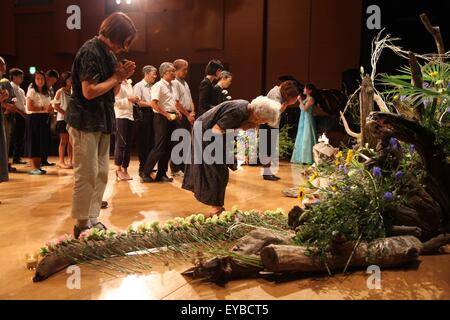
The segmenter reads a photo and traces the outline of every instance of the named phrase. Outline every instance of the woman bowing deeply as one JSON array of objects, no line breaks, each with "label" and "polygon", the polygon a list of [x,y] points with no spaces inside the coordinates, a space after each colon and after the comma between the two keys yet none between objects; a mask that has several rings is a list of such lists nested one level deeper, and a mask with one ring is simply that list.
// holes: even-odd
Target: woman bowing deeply
[{"label": "woman bowing deeply", "polygon": [[[239,129],[246,130],[257,127],[262,124],[277,124],[279,117],[281,105],[277,102],[265,97],[258,97],[250,103],[244,100],[233,100],[224,102],[205,113],[195,122],[193,133],[191,158],[186,168],[185,176],[182,188],[193,192],[197,200],[212,207],[211,216],[220,213],[226,209],[223,208],[226,189],[229,177],[228,166],[234,164],[234,138],[226,139],[226,135],[227,131]],[[220,142],[225,146],[222,150],[219,146],[215,151],[226,150],[222,155],[215,154],[208,156],[208,151],[213,149],[211,144]],[[210,139],[212,135],[215,139]],[[231,142],[227,145],[226,141]]]}]

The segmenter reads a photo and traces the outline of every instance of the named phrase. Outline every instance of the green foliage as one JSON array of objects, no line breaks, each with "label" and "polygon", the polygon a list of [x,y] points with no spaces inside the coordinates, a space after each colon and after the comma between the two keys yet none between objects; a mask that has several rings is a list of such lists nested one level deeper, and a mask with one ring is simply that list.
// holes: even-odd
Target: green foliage
[{"label": "green foliage", "polygon": [[[360,162],[363,156],[375,154],[374,150],[363,148],[338,153],[335,165],[325,165],[319,166],[314,176],[329,177],[330,181],[330,187],[320,189],[323,194],[322,200],[316,205],[306,210],[303,216],[302,225],[297,229],[296,243],[300,245],[306,245],[321,257],[325,263],[330,250],[330,246],[337,237],[344,238],[348,241],[371,241],[384,237],[386,228],[389,224],[389,217],[386,213],[394,207],[403,203],[402,189],[407,181],[407,173],[414,172],[419,180],[423,178],[424,174],[419,156],[415,151],[413,146],[402,145],[394,138],[391,147],[397,151],[400,147],[403,155],[397,167],[390,171],[385,171],[377,167],[369,170]],[[315,188],[309,181],[307,188]]]},{"label": "green foliage", "polygon": [[279,157],[285,159],[291,156],[293,152],[295,145],[295,141],[289,137],[289,130],[293,127],[289,125],[285,125],[280,131],[279,136]]},{"label": "green foliage", "polygon": [[380,76],[380,83],[386,87],[384,94],[387,99],[388,104],[393,105],[395,100],[401,99],[402,103],[413,109],[423,105],[421,124],[425,127],[435,132],[437,137],[436,143],[443,148],[446,155],[450,157],[450,119],[449,115],[450,111],[450,64],[438,61],[434,61],[428,63],[421,67],[422,75],[424,82],[423,88],[416,88],[412,83],[412,77],[410,67],[404,67],[399,70],[400,75],[387,75],[385,74]]}]

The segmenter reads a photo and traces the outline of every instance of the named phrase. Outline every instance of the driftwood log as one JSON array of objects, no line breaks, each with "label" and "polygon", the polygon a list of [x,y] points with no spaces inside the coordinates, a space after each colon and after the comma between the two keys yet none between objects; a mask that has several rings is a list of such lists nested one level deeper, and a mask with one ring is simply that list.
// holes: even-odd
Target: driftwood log
[{"label": "driftwood log", "polygon": [[326,256],[327,266],[321,258],[316,255],[312,255],[306,247],[296,246],[271,245],[264,248],[261,253],[261,260],[266,270],[273,272],[322,272],[326,271],[328,266],[329,270],[341,270],[346,267],[347,262],[349,267],[364,267],[372,265],[376,265],[382,268],[394,268],[399,267],[417,260],[422,250],[422,243],[417,238],[410,236],[404,237],[396,237],[380,239],[369,243],[361,242],[356,248],[354,253],[353,250],[355,246],[355,242],[346,242],[340,247],[339,252]]},{"label": "driftwood log", "polygon": [[444,44],[441,32],[439,26],[432,26],[431,22],[429,20],[428,16],[424,13],[420,15],[422,22],[427,30],[432,36],[434,38],[439,56],[439,60],[443,62],[444,61],[445,51]]},{"label": "driftwood log", "polygon": [[[422,89],[423,87],[423,79],[421,67],[418,62],[416,56],[413,52],[409,52],[409,62],[411,70],[412,82],[415,87],[418,88]],[[423,103],[422,103],[415,108],[406,107],[411,110],[413,110],[412,111],[418,119],[420,121],[422,121],[423,111],[424,113],[424,107]]]}]

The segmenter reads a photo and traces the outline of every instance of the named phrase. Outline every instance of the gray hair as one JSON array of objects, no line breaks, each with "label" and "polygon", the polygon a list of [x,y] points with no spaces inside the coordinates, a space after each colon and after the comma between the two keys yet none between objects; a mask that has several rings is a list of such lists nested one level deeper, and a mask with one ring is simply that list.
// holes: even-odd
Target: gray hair
[{"label": "gray hair", "polygon": [[228,71],[222,71],[220,74],[219,78],[220,80],[224,79],[228,79],[233,77],[232,73]]},{"label": "gray hair", "polygon": [[186,60],[182,59],[178,59],[174,61],[173,64],[176,70],[179,70],[185,66],[188,66],[189,64]]},{"label": "gray hair", "polygon": [[153,72],[157,73],[157,68],[151,65],[146,65],[148,66],[144,66],[142,70],[143,75],[149,74],[149,73]]},{"label": "gray hair", "polygon": [[261,96],[253,100],[250,104],[248,108],[254,115],[258,120],[264,121],[272,127],[277,127],[278,125],[280,114],[281,104],[278,102],[269,98]]},{"label": "gray hair", "polygon": [[163,63],[162,63],[159,69],[159,71],[161,78],[167,73],[165,72],[167,72],[172,69],[174,70],[175,68],[173,64],[169,62],[165,62]]}]

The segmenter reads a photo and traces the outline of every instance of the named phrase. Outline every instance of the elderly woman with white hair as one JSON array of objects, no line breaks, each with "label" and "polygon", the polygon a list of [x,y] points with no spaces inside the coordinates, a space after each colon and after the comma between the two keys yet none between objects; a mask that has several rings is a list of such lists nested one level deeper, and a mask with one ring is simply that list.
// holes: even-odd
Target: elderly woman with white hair
[{"label": "elderly woman with white hair", "polygon": [[[281,105],[277,102],[266,97],[258,97],[250,103],[244,100],[233,100],[224,102],[205,113],[197,120],[194,126],[191,158],[187,166],[182,188],[193,192],[197,200],[212,207],[211,217],[224,211],[224,202],[226,189],[229,177],[229,165],[233,165],[234,161],[234,139],[226,139],[226,134],[238,129],[242,130],[246,130],[257,127],[262,124],[276,124],[279,118]],[[210,144],[217,143],[218,139],[222,139],[225,152],[223,156],[215,154],[208,156],[208,151],[214,149]],[[208,139],[208,131],[214,135],[216,139]],[[197,159],[197,154],[201,154],[202,159]],[[199,144],[201,145],[200,150],[196,150]]]}]

